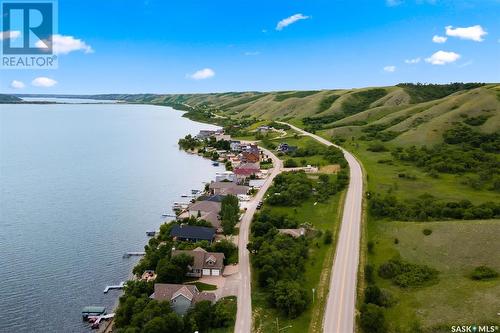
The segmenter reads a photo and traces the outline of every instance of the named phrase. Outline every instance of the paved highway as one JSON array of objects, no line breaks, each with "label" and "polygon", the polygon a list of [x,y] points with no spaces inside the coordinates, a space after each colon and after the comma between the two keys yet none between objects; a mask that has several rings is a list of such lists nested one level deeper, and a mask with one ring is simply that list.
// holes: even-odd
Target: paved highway
[{"label": "paved highway", "polygon": [[363,178],[361,165],[351,153],[323,138],[305,131],[292,125],[288,124],[295,130],[311,137],[326,145],[332,145],[342,150],[350,168],[350,181],[344,205],[342,220],[332,271],[329,289],[329,293],[323,321],[323,331],[326,333],[353,333],[355,328],[355,313],[357,278],[357,274],[359,261],[360,237],[360,232],[362,208],[363,188]]},{"label": "paved highway", "polygon": [[258,202],[262,200],[264,195],[272,183],[274,177],[282,171],[283,165],[281,160],[268,150],[261,148],[268,156],[272,158],[274,167],[263,186],[252,200],[250,201],[249,206],[242,219],[240,224],[238,245],[239,257],[239,266],[240,282],[237,299],[237,312],[234,333],[250,333],[252,326],[251,290],[251,278],[249,258],[249,253],[247,249],[250,225],[257,206]]}]

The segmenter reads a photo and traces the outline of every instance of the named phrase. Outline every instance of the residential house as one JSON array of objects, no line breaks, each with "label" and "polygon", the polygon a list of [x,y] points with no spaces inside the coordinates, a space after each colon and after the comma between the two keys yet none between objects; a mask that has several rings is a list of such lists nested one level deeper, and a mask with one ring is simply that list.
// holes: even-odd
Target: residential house
[{"label": "residential house", "polygon": [[215,239],[216,228],[193,226],[182,224],[180,225],[176,225],[172,227],[170,234],[175,240],[191,242],[195,243],[196,242],[205,240],[211,243]]},{"label": "residential house", "polygon": [[295,146],[292,146],[286,143],[280,143],[277,148],[276,150],[279,152],[286,153],[290,153],[294,151],[299,147]]},{"label": "residential house", "polygon": [[265,184],[266,180],[267,179],[251,179],[253,180],[249,180],[249,187],[257,189],[259,189]]},{"label": "residential house", "polygon": [[216,195],[234,195],[236,196],[240,194],[247,194],[249,190],[249,187],[236,184],[237,183],[229,182],[212,182],[209,186],[209,190],[211,194]]},{"label": "residential house", "polygon": [[246,145],[241,145],[241,148],[242,152],[248,152],[255,153],[259,153],[259,149],[257,145],[253,144],[244,144]]},{"label": "residential house", "polygon": [[234,182],[236,181],[236,177],[232,171],[227,171],[223,172],[217,173],[215,178],[216,182],[221,182],[225,181],[230,182]]},{"label": "residential house", "polygon": [[216,131],[212,130],[200,130],[200,131],[196,137],[197,139],[202,140],[208,139],[210,137],[216,134]]},{"label": "residential house", "polygon": [[181,254],[186,254],[193,257],[194,261],[192,266],[190,266],[186,276],[193,277],[214,276],[218,276],[222,275],[224,268],[224,261],[225,257],[223,253],[218,253],[208,252],[202,248],[198,247],[193,250],[176,250],[172,251],[172,257]]},{"label": "residential house", "polygon": [[247,169],[254,169],[258,171],[260,171],[260,163],[258,162],[254,163],[250,162],[242,162],[238,167],[238,168]]},{"label": "residential house", "polygon": [[260,126],[256,129],[256,133],[257,132],[264,134],[265,134],[272,129],[270,126]]},{"label": "residential house", "polygon": [[201,219],[210,222],[215,229],[219,229],[221,225],[221,222],[219,218],[219,214],[221,209],[221,197],[218,201],[215,197],[210,200],[196,201],[188,206],[183,214],[179,215],[179,218],[186,218],[193,217]]},{"label": "residential house", "polygon": [[255,169],[241,168],[239,167],[233,170],[236,176],[237,180],[237,181],[239,184],[243,183],[249,178],[252,176],[254,176],[260,172],[260,170]]},{"label": "residential house", "polygon": [[240,155],[240,159],[242,162],[243,163],[255,163],[259,165],[260,167],[260,153],[258,152],[242,152]]},{"label": "residential house", "polygon": [[213,136],[217,142],[222,140],[226,141],[230,141],[231,140],[231,136],[229,135],[227,135],[223,133],[218,133]]},{"label": "residential house", "polygon": [[233,140],[230,143],[230,150],[234,152],[238,152],[241,151],[241,141],[237,141]]},{"label": "residential house", "polygon": [[158,301],[169,301],[173,311],[181,316],[187,313],[188,310],[197,303],[201,301],[209,301],[214,304],[216,297],[214,293],[206,292],[200,292],[195,285],[167,284],[162,284],[158,283],[154,285],[154,293],[149,297]]}]

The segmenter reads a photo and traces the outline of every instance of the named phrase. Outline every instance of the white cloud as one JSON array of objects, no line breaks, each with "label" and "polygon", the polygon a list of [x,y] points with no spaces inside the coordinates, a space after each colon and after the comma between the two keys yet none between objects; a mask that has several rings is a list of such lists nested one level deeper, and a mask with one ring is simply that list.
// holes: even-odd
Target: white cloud
[{"label": "white cloud", "polygon": [[433,42],[436,43],[444,43],[446,42],[448,38],[443,36],[434,35],[432,39]]},{"label": "white cloud", "polygon": [[[92,53],[94,52],[91,46],[86,44],[85,42],[72,36],[67,36],[56,34],[52,36],[53,48],[53,54],[67,54],[74,51],[82,51],[85,53]],[[46,44],[42,41],[38,41],[35,45],[39,48],[47,48]]]},{"label": "white cloud", "polygon": [[419,57],[411,59],[406,59],[404,62],[407,64],[416,64],[420,62],[421,60],[421,58]]},{"label": "white cloud", "polygon": [[26,86],[25,85],[22,81],[16,80],[14,80],[10,83],[10,87],[16,89],[22,89]]},{"label": "white cloud", "polygon": [[280,31],[284,28],[300,20],[303,20],[311,18],[308,16],[306,16],[300,13],[296,14],[295,14],[282,20],[277,23],[276,30]]},{"label": "white cloud", "polygon": [[192,74],[187,75],[187,77],[196,80],[201,80],[210,78],[214,76],[215,76],[215,72],[213,69],[209,68],[205,68],[195,72]]},{"label": "white cloud", "polygon": [[18,38],[21,34],[21,32],[17,30],[12,30],[8,31],[1,31],[0,34],[0,40],[13,39],[13,40]]},{"label": "white cloud", "polygon": [[37,77],[30,83],[34,86],[39,87],[51,87],[57,84],[57,81],[47,77]]},{"label": "white cloud", "polygon": [[461,39],[472,40],[478,42],[480,42],[484,40],[483,36],[487,35],[487,33],[480,25],[478,25],[463,28],[461,27],[454,28],[450,26],[445,27],[447,36],[456,37]]},{"label": "white cloud", "polygon": [[396,66],[390,65],[391,66],[386,66],[382,69],[386,72],[391,72],[389,73],[395,72],[396,68]]},{"label": "white cloud", "polygon": [[452,63],[459,59],[461,56],[455,52],[439,51],[425,59],[425,61],[434,65],[444,65],[448,63]]},{"label": "white cloud", "polygon": [[243,54],[246,56],[255,56],[260,55],[260,52],[258,51],[248,51]]}]

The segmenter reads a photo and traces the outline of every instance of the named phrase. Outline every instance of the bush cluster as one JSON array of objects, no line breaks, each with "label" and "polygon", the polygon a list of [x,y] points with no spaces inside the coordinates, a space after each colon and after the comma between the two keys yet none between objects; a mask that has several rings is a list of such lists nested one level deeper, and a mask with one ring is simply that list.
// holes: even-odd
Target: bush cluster
[{"label": "bush cluster", "polygon": [[425,265],[419,265],[407,262],[399,258],[394,258],[380,265],[378,272],[379,276],[386,279],[391,279],[393,283],[403,288],[412,287],[418,287],[437,279],[438,273],[436,270]]}]

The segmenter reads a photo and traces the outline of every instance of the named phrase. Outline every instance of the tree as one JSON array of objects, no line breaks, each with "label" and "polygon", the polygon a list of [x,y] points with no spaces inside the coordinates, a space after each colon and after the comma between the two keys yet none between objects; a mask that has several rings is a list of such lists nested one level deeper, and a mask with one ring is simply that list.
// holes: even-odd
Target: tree
[{"label": "tree", "polygon": [[234,230],[235,225],[239,222],[239,201],[237,197],[233,195],[228,195],[223,198],[221,205],[221,209],[220,214],[222,225],[223,231],[225,235],[232,234]]},{"label": "tree", "polygon": [[159,261],[156,270],[157,275],[156,282],[161,283],[181,283],[185,280],[185,276],[189,269],[188,267],[193,265],[194,261],[193,257],[187,254],[182,253],[167,259],[169,258],[164,258]]},{"label": "tree", "polygon": [[384,313],[382,308],[374,304],[363,304],[361,308],[360,323],[362,328],[365,333],[383,333],[387,332],[387,325],[385,319]]},{"label": "tree", "polygon": [[146,323],[142,331],[144,333],[160,333],[169,332],[171,331],[167,331],[165,319],[161,317],[156,317]]},{"label": "tree", "polygon": [[309,294],[298,282],[294,281],[280,281],[276,283],[273,289],[272,297],[272,301],[277,309],[283,313],[287,316],[291,318],[295,318],[301,314],[307,307],[310,301]]}]

